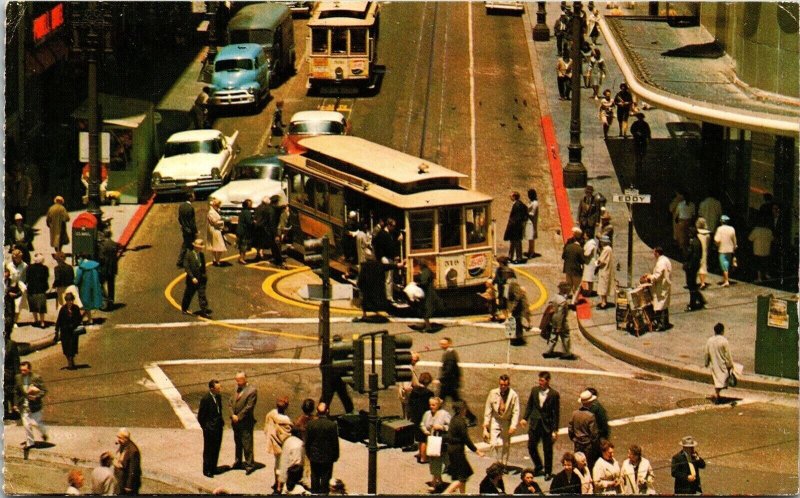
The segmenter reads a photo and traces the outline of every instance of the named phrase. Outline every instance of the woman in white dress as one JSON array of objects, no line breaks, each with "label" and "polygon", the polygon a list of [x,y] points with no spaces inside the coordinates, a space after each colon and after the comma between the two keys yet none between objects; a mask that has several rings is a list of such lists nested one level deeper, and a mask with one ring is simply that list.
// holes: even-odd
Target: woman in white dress
[{"label": "woman in white dress", "polygon": [[227,249],[225,241],[223,236],[224,222],[220,213],[221,201],[212,197],[209,203],[209,208],[207,216],[207,243],[212,253],[213,261],[213,266],[220,266],[221,258]]},{"label": "woman in white dress", "polygon": [[608,296],[613,294],[615,282],[615,263],[613,254],[613,250],[610,238],[604,235],[599,238],[600,248],[600,255],[598,256],[596,265],[598,269],[597,274],[597,292],[601,302],[597,305],[597,309],[605,309],[612,306],[608,304]]},{"label": "woman in white dress", "polygon": [[648,459],[642,457],[642,449],[637,445],[632,445],[628,451],[628,458],[623,462],[621,470],[623,479],[622,493],[628,495],[644,494],[651,495],[657,494],[654,488],[654,475],[652,467]]},{"label": "woman in white dress", "polygon": [[[434,397],[429,400],[429,409],[423,416],[420,426],[422,433],[426,436],[436,435],[437,436],[443,436],[448,431],[451,418],[450,413],[441,408],[442,404],[442,399],[438,397]],[[440,456],[429,455],[430,469],[432,480],[428,482],[430,492],[436,492],[442,486],[443,459],[444,449],[440,449]]]},{"label": "woman in white dress", "polygon": [[706,281],[707,271],[707,260],[709,243],[711,234],[707,227],[707,222],[705,218],[699,217],[696,221],[695,225],[697,230],[697,236],[701,244],[702,249],[701,254],[700,265],[698,270],[698,274],[701,290],[707,287]]},{"label": "woman in white dress", "polygon": [[527,205],[528,212],[524,232],[524,236],[528,243],[528,250],[525,256],[531,259],[541,255],[535,252],[535,242],[538,235],[538,208],[539,206],[537,193],[535,189],[529,188],[527,194],[529,201]]},{"label": "woman in white dress", "polygon": [[584,263],[581,287],[582,287],[584,296],[590,296],[594,295],[593,290],[595,275],[595,269],[597,268],[598,250],[598,240],[593,237],[590,238],[587,231],[583,232],[584,242],[583,248],[584,254]]}]

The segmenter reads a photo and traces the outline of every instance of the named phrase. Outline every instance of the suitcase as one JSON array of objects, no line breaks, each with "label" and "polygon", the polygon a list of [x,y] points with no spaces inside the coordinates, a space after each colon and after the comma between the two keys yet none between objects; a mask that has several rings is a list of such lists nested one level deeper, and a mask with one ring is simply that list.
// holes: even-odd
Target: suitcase
[{"label": "suitcase", "polygon": [[414,425],[406,419],[395,418],[381,420],[379,431],[379,442],[395,448],[408,446],[414,443]]}]

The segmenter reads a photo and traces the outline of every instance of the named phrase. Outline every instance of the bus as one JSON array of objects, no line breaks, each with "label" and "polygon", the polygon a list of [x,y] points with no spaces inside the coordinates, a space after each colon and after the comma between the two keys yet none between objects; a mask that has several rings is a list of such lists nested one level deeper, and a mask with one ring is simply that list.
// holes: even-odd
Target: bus
[{"label": "bus", "polygon": [[337,84],[353,84],[357,86],[374,86],[374,68],[377,58],[377,45],[379,30],[379,2],[365,1],[337,1],[335,2],[318,2],[312,11],[308,24],[310,33],[307,51],[308,74],[307,89],[312,90],[322,85]]},{"label": "bus", "polygon": [[293,230],[292,244],[295,251],[303,253],[303,240],[328,236],[331,244],[331,268],[346,275],[353,265],[346,260],[344,252],[346,226],[349,215],[354,214],[361,224],[372,230],[381,219],[393,218],[403,236],[400,246],[404,266],[396,283],[400,288],[413,281],[414,261],[424,261],[435,275],[435,287],[449,309],[475,309],[482,304],[477,292],[485,290],[486,280],[492,277],[493,257],[493,234],[490,226],[492,196],[460,186],[460,181],[467,176],[426,160],[354,136],[319,136],[300,140],[305,153],[278,157],[283,164]]}]

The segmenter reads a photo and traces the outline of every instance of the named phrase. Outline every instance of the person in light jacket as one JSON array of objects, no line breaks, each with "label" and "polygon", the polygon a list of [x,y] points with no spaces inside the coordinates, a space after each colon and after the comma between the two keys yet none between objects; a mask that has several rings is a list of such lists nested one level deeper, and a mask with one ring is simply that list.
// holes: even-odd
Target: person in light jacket
[{"label": "person in light jacket", "polygon": [[619,464],[614,457],[614,444],[607,440],[602,440],[600,445],[601,457],[595,463],[592,472],[595,490],[596,494],[606,495],[613,494],[619,494],[622,489],[622,481],[621,469]]},{"label": "person in light jacket", "polygon": [[483,425],[483,438],[489,445],[495,454],[495,460],[503,466],[507,465],[510,452],[510,438],[516,431],[519,420],[520,412],[519,396],[510,386],[510,377],[506,374],[502,374],[499,378],[499,387],[491,390],[485,402]]},{"label": "person in light jacket", "polygon": [[730,269],[733,265],[735,251],[737,247],[736,233],[734,227],[730,225],[730,218],[723,214],[720,218],[720,225],[716,230],[714,236],[714,241],[717,247],[720,265],[723,275],[723,280],[718,284],[725,288],[730,285],[729,280],[729,273]]},{"label": "person in light jacket", "polygon": [[664,254],[662,247],[655,247],[653,251],[656,261],[653,270],[647,277],[648,282],[652,283],[653,308],[656,315],[655,321],[657,325],[658,330],[666,330],[671,326],[669,322],[669,307],[671,295],[671,281],[672,267],[671,262]]},{"label": "person in light jacket", "polygon": [[714,385],[715,393],[712,398],[713,402],[718,402],[720,398],[720,392],[727,387],[728,378],[734,366],[729,347],[728,341],[724,336],[724,325],[718,322],[714,327],[715,335],[709,338],[705,345],[704,360],[706,367],[710,367]]},{"label": "person in light jacket", "polygon": [[601,302],[597,305],[597,309],[605,309],[611,306],[608,302],[608,296],[614,294],[616,278],[615,273],[615,262],[611,240],[608,236],[604,235],[599,238],[600,248],[600,254],[597,259],[597,292]]},{"label": "person in light jacket", "polygon": [[[420,428],[424,436],[443,436],[448,430],[452,415],[442,408],[442,399],[438,397],[432,397],[429,401],[429,410],[424,414],[420,424]],[[430,463],[430,471],[432,476],[432,480],[427,482],[430,491],[434,492],[442,485],[443,457],[444,448],[442,447],[438,456],[427,455]]]},{"label": "person in light jacket", "polygon": [[648,459],[642,457],[642,449],[637,445],[631,445],[628,451],[628,458],[623,462],[621,470],[623,479],[622,493],[630,495],[641,494],[656,494],[654,487],[654,475],[652,467]]}]

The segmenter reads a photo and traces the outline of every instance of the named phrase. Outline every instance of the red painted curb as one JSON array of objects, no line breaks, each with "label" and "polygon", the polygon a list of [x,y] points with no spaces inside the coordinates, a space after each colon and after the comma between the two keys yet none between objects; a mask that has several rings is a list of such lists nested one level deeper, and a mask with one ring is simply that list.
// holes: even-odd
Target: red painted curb
[{"label": "red painted curb", "polygon": [[153,195],[145,204],[141,204],[128,223],[120,237],[118,243],[125,249],[152,206],[153,205],[155,196]]},{"label": "red painted curb", "polygon": [[[571,237],[571,231],[574,224],[571,212],[568,195],[565,187],[563,183],[563,171],[553,122],[550,114],[543,114],[541,121],[542,128],[554,192],[561,228],[562,239],[566,244],[566,240]],[[591,319],[591,303],[582,303],[577,306],[576,313],[579,319]]]},{"label": "red painted curb", "polygon": [[550,168],[551,178],[554,189],[555,198],[561,226],[562,238],[564,242],[571,236],[571,230],[574,225],[566,189],[563,183],[563,174],[562,165],[558,151],[559,150],[553,123],[551,116],[548,114],[542,117],[541,121],[547,156]]}]

